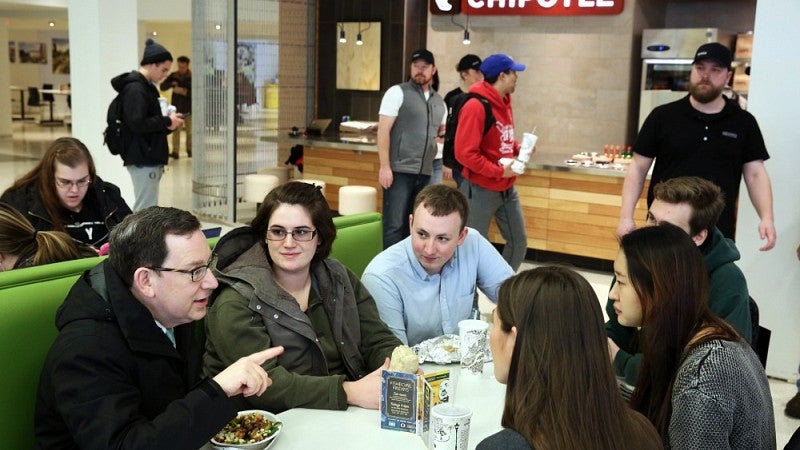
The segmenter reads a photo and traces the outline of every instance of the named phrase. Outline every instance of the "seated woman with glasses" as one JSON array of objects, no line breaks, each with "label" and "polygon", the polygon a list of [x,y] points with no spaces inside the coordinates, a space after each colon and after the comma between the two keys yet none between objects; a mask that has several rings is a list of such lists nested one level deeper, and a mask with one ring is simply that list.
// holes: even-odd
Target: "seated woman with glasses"
[{"label": "seated woman with glasses", "polygon": [[89,246],[75,242],[71,237],[62,232],[40,232],[34,229],[30,223],[22,214],[9,204],[0,202],[0,272],[16,269],[88,257],[98,255]]},{"label": "seated woman with glasses", "polygon": [[621,238],[619,251],[614,264],[616,281],[609,295],[620,324],[631,327],[641,327],[639,342],[643,360],[631,401],[631,406],[649,418],[661,435],[668,449],[776,449],[776,438],[772,400],[766,375],[760,361],[747,342],[728,324],[710,311],[707,300],[709,279],[702,255],[690,236],[682,229],[667,223],[638,229]]},{"label": "seated woman with glasses", "polygon": [[505,281],[500,287],[489,340],[494,362],[495,379],[507,385],[502,422],[503,430],[478,444],[477,450],[570,449],[646,450],[662,448],[661,439],[647,419],[627,406],[619,391],[606,346],[606,337],[600,304],[592,287],[581,275],[565,267],[547,266],[522,272]]},{"label": "seated woman with glasses", "polygon": [[290,182],[274,189],[266,196],[250,226],[236,229],[222,237],[214,249],[219,256],[214,273],[220,283],[205,321],[207,339],[203,370],[207,376],[213,376],[232,362],[255,351],[282,345],[286,351],[276,359],[268,361],[263,365],[272,380],[272,386],[263,395],[244,399],[250,407],[278,412],[296,407],[343,410],[352,405],[374,409],[379,408],[380,388],[380,369],[387,369],[392,350],[401,343],[380,319],[374,300],[355,274],[337,260],[328,257],[337,232],[328,205],[319,187],[301,182]]},{"label": "seated woman with glasses", "polygon": [[75,240],[98,248],[107,241],[110,230],[132,211],[121,196],[118,187],[102,180],[97,175],[92,157],[86,146],[79,140],[69,137],[63,137],[54,141],[46,151],[41,161],[29,172],[14,182],[0,197],[0,201],[7,202],[25,215],[37,231],[61,231],[67,233]]}]

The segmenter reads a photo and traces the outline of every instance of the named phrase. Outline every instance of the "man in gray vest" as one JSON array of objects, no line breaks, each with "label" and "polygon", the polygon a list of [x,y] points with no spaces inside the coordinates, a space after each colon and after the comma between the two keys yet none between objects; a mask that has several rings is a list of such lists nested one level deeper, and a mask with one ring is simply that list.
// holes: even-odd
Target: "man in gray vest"
[{"label": "man in gray vest", "polygon": [[385,249],[409,236],[408,218],[411,213],[414,200],[419,191],[427,185],[432,171],[432,163],[437,151],[435,139],[444,133],[446,108],[442,98],[431,86],[436,69],[433,54],[425,48],[412,52],[409,81],[390,87],[385,93],[380,106],[377,142],[380,165],[379,182],[383,188],[383,244]]}]

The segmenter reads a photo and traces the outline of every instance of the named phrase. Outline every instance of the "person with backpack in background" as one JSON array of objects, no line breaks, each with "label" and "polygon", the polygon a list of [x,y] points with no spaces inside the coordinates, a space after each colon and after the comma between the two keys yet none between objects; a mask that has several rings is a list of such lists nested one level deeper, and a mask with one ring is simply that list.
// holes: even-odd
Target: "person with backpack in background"
[{"label": "person with backpack in background", "polygon": [[126,137],[123,151],[120,153],[133,182],[135,200],[133,210],[139,211],[149,206],[157,206],[160,180],[169,158],[167,135],[185,123],[180,114],[167,110],[165,101],[163,109],[159,99],[158,82],[169,74],[173,58],[168,50],[151,39],[147,39],[139,69],[115,77],[110,81],[113,87],[119,94],[121,105],[121,120],[124,127]]},{"label": "person with backpack in background", "polygon": [[[454,107],[459,97],[469,92],[470,87],[474,84],[483,80],[483,75],[480,70],[481,58],[473,54],[467,54],[461,58],[455,69],[459,74],[461,81],[460,85],[447,93],[444,98],[448,113],[448,123],[452,121],[452,116],[454,112]],[[454,146],[454,139],[446,129],[443,147],[443,162],[444,166],[452,170],[452,177],[459,188],[463,180],[461,173],[463,166],[455,159]]]},{"label": "person with backpack in background", "polygon": [[[493,54],[486,58],[480,66],[485,80],[475,84],[469,89],[470,94],[479,94],[491,107],[491,113],[495,120],[493,128],[485,129],[487,114],[482,100],[477,98],[468,99],[460,110],[458,116],[458,126],[455,132],[455,158],[463,165],[462,174],[466,181],[461,184],[460,189],[470,201],[470,212],[467,225],[478,230],[487,240],[490,221],[494,217],[502,235],[506,242],[502,253],[503,257],[516,272],[527,254],[527,240],[524,220],[519,196],[514,186],[516,177],[510,165],[519,152],[520,144],[514,137],[514,127],[511,94],[516,90],[517,72],[525,71],[526,65],[515,62],[510,56],[503,54]],[[505,165],[499,161],[503,158],[511,159]]]}]

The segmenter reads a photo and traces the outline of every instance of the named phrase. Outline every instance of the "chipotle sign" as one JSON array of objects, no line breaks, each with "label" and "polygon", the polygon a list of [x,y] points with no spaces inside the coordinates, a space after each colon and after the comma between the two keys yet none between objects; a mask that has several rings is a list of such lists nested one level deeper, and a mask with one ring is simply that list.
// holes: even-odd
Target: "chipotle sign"
[{"label": "chipotle sign", "polygon": [[611,15],[620,14],[624,8],[624,0],[429,0],[430,10],[433,15],[451,15],[463,13],[471,15],[537,15],[564,16],[587,15]]}]

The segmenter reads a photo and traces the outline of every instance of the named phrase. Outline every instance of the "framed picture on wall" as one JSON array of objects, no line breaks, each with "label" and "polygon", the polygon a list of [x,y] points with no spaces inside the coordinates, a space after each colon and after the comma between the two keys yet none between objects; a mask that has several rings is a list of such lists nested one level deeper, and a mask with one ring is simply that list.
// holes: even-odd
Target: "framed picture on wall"
[{"label": "framed picture on wall", "polygon": [[19,57],[20,63],[47,64],[47,59],[46,44],[42,42],[19,42]]},{"label": "framed picture on wall", "polygon": [[54,74],[70,74],[69,40],[65,38],[52,38],[52,70]]}]

